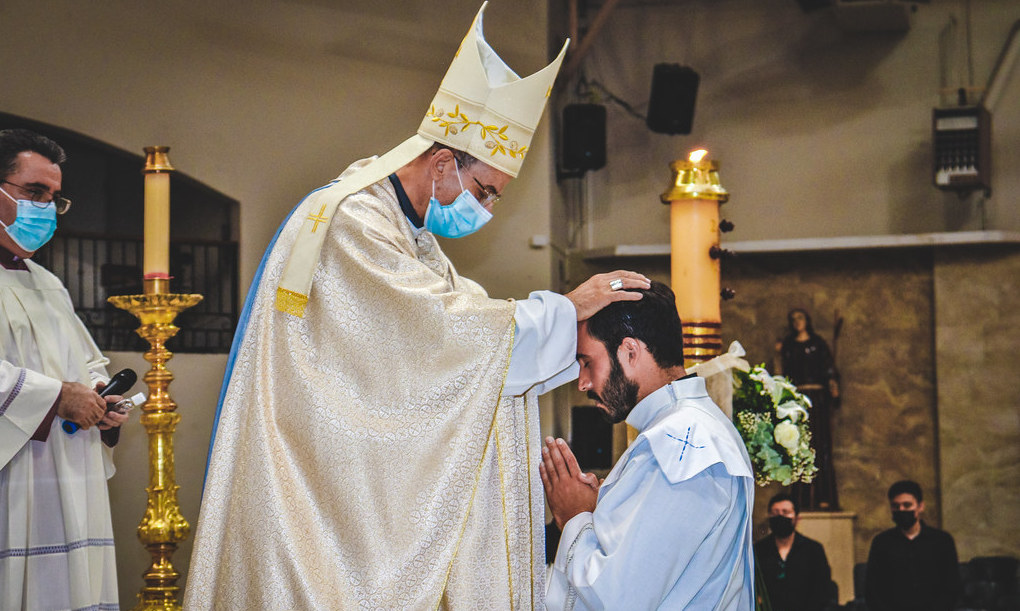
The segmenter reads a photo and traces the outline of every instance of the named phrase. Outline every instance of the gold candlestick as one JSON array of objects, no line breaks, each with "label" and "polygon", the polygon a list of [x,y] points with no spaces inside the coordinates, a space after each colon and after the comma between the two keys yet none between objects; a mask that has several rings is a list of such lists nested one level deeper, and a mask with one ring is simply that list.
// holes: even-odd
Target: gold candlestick
[{"label": "gold candlestick", "polygon": [[176,411],[176,406],[167,389],[174,376],[164,365],[173,355],[163,345],[180,330],[173,323],[178,313],[201,302],[202,295],[165,293],[165,286],[156,284],[146,279],[146,294],[109,297],[110,303],[135,315],[142,323],[136,332],[152,346],[143,356],[153,367],[143,376],[149,390],[149,399],[143,404],[141,419],[149,438],[149,479],[147,508],[138,528],[138,538],[152,555],[152,564],[142,576],[146,584],[141,590],[136,610],[180,610],[178,598],[180,588],[175,584],[181,575],[172,565],[171,558],[179,543],[189,535],[190,527],[180,512],[177,497],[178,487],[175,482],[173,435],[180,416]]},{"label": "gold candlestick", "polygon": [[689,160],[675,160],[670,166],[674,174],[673,183],[668,191],[661,195],[662,202],[671,205],[671,283],[677,298],[677,308],[683,325],[685,366],[708,360],[721,353],[720,278],[719,257],[723,251],[719,247],[719,206],[727,201],[730,194],[720,185],[717,162],[705,158],[707,151],[699,150],[691,153]]}]

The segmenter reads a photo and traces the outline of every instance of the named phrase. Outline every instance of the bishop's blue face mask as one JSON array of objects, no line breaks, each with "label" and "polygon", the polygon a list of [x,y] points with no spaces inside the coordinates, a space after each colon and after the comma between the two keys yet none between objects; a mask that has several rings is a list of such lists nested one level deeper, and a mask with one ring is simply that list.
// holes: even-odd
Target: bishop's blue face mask
[{"label": "bishop's blue face mask", "polygon": [[17,204],[17,215],[14,223],[7,225],[0,219],[0,224],[18,247],[27,252],[34,252],[43,246],[53,237],[57,224],[56,219],[57,215],[55,202],[51,202],[41,207],[38,203],[25,199],[15,199],[5,190],[0,187],[0,192]]},{"label": "bishop's blue face mask", "polygon": [[464,189],[459,173],[459,169],[454,158],[458,178],[462,191],[450,205],[442,205],[435,197],[435,184],[433,180],[433,193],[426,211],[424,219],[424,227],[433,234],[448,238],[457,238],[469,235],[477,231],[492,218],[492,214],[484,208],[469,190]]}]

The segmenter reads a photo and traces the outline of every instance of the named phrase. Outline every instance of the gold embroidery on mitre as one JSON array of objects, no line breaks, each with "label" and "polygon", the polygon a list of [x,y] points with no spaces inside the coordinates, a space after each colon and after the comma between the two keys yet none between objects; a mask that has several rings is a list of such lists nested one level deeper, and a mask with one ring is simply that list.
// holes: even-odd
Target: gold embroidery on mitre
[{"label": "gold embroidery on mitre", "polygon": [[431,106],[426,116],[434,123],[445,130],[445,136],[455,135],[466,132],[472,125],[477,125],[485,147],[491,151],[490,155],[494,156],[498,153],[515,158],[523,158],[528,150],[528,146],[520,146],[516,140],[511,140],[505,133],[509,126],[485,125],[480,121],[471,119],[461,111],[458,103],[453,112],[448,113],[443,109],[436,110],[435,105]]},{"label": "gold embroidery on mitre", "polygon": [[[483,3],[463,40],[440,85],[431,107],[419,124],[418,133],[423,137],[464,152],[513,177],[518,175],[550,95],[557,73],[565,55],[567,44],[563,46],[555,59],[544,68],[524,78],[517,75],[495,52],[485,40],[482,24],[482,17],[487,3]],[[448,111],[454,104],[460,104],[453,116]],[[477,124],[481,136],[473,131]],[[501,130],[505,123],[509,129]]]},{"label": "gold embroidery on mitre", "polygon": [[296,316],[303,319],[305,307],[308,301],[308,296],[280,287],[277,288],[275,307],[279,311]]}]

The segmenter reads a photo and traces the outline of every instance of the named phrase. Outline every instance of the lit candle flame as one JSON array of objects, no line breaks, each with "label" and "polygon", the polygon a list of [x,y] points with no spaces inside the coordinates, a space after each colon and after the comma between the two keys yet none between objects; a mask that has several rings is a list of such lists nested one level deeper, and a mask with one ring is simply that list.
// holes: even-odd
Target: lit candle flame
[{"label": "lit candle flame", "polygon": [[697,149],[699,150],[692,151],[689,156],[689,161],[695,163],[700,162],[708,153],[708,151],[704,149]]}]

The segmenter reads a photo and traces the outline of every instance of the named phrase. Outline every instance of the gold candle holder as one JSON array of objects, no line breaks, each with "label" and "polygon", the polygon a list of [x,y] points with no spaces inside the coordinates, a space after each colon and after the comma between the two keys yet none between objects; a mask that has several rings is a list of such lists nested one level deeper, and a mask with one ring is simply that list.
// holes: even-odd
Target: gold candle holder
[{"label": "gold candle holder", "polygon": [[683,326],[685,367],[711,359],[722,352],[720,304],[720,271],[719,258],[723,252],[719,247],[719,206],[728,200],[729,194],[720,183],[717,162],[706,158],[707,151],[699,150],[691,153],[689,159],[672,161],[673,180],[669,189],[661,195],[662,202],[671,205],[671,284],[677,296],[677,307]]},{"label": "gold candle holder", "polygon": [[165,342],[180,330],[173,323],[178,313],[201,302],[202,295],[166,293],[164,285],[156,286],[146,279],[145,294],[109,297],[108,302],[136,316],[142,325],[135,331],[151,345],[144,357],[153,367],[143,376],[149,391],[149,397],[142,407],[141,421],[148,434],[149,479],[147,508],[137,530],[139,539],[152,556],[152,563],[142,576],[146,584],[138,594],[139,600],[136,610],[178,610],[182,607],[177,598],[181,587],[175,585],[181,574],[172,566],[171,558],[179,543],[188,536],[191,527],[180,513],[175,480],[173,435],[180,416],[176,411],[176,406],[167,389],[174,375],[164,366],[173,354],[165,348]]}]

